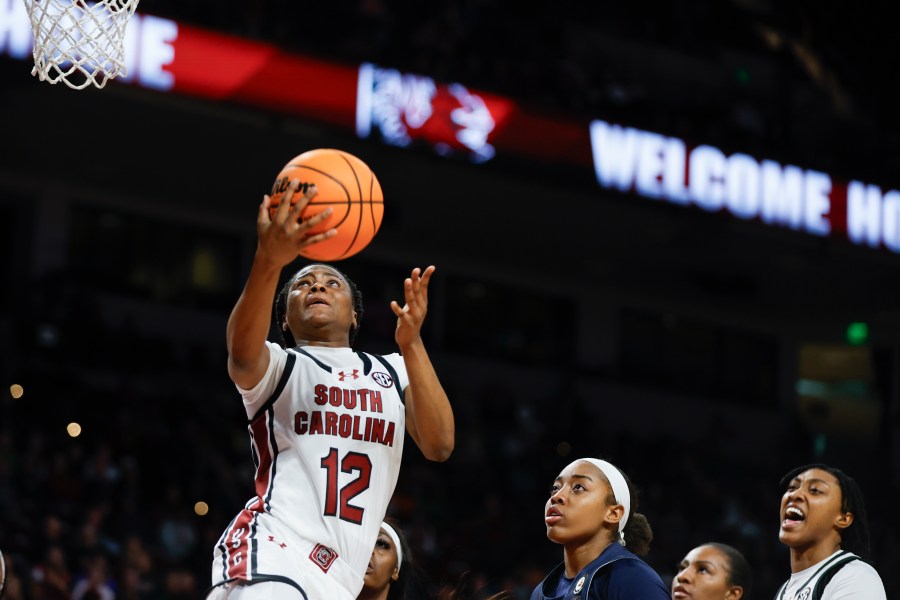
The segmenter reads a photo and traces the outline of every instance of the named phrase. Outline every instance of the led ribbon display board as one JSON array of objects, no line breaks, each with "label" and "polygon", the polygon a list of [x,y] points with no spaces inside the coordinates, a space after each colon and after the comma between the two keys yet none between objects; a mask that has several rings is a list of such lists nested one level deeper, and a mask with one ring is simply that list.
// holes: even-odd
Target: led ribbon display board
[{"label": "led ribbon display board", "polygon": [[[269,44],[217,33],[149,15],[135,14],[127,28],[125,60],[128,75],[118,81],[166,92],[174,92],[218,100],[228,100],[317,119],[395,145],[405,146],[420,142],[442,155],[459,155],[479,164],[491,160],[499,148],[512,155],[524,155],[549,162],[590,164],[590,149],[583,123],[562,123],[521,109],[512,100],[470,90],[460,83],[441,84],[425,76],[407,74],[369,64],[352,67],[291,54]],[[31,59],[33,40],[26,9],[22,0],[0,0],[0,52],[24,60]]]},{"label": "led ribbon display board", "polygon": [[589,125],[596,178],[601,186],[683,205],[695,206],[708,211],[725,211],[740,219],[758,219],[764,223],[806,232],[813,235],[845,237],[854,243],[875,248],[882,246],[900,254],[900,192],[892,190],[885,193],[877,186],[856,181],[839,181],[825,173],[767,160],[758,160],[741,152],[728,155],[716,147],[704,145],[691,148],[681,139],[611,124],[597,120]]},{"label": "led ribbon display board", "polygon": [[[443,84],[423,75],[408,74],[373,64],[352,67],[291,54],[269,44],[230,36],[139,13],[129,23],[126,40],[127,83],[161,91],[236,102],[303,116],[350,130],[363,137],[398,146],[427,146],[440,155],[464,157],[475,163],[487,163],[497,156],[519,157],[544,164],[583,167],[589,182],[591,165],[601,187],[710,211],[723,211],[736,217],[806,232],[811,235],[844,237],[853,243],[900,253],[900,192],[857,181],[836,181],[828,174],[736,153],[729,155],[710,145],[690,146],[678,138],[597,121],[592,123],[550,117],[527,110],[510,99],[474,91],[459,83]],[[26,9],[22,0],[0,0],[0,52],[24,60],[30,59],[33,41]]]}]

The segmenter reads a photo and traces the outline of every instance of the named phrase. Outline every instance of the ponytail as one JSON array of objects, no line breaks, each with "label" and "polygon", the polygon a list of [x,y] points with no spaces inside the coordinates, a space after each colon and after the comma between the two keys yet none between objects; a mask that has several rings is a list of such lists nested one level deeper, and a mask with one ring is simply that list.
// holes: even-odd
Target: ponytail
[{"label": "ponytail", "polygon": [[653,536],[652,529],[646,516],[640,513],[633,513],[629,518],[623,532],[626,548],[637,555],[643,557],[648,554]]}]

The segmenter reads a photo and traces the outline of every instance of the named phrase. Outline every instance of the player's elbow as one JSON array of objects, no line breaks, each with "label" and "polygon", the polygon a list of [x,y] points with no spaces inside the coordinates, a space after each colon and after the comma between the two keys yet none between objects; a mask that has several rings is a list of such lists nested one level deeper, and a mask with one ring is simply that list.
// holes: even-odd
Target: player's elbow
[{"label": "player's elbow", "polygon": [[243,389],[251,389],[262,379],[268,367],[269,361],[268,353],[264,353],[256,356],[255,360],[230,354],[227,365],[230,378],[236,385]]},{"label": "player's elbow", "polygon": [[430,445],[426,448],[423,448],[423,453],[428,460],[436,462],[444,462],[449,458],[453,451],[455,443],[452,435],[451,435]]}]

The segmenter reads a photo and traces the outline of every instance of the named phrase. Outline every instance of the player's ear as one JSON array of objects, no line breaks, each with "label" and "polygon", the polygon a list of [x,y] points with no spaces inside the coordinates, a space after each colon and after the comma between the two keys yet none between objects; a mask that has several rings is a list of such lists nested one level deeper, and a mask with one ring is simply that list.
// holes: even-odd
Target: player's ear
[{"label": "player's ear", "polygon": [[623,505],[619,504],[614,504],[607,507],[607,512],[606,516],[604,520],[609,523],[615,524],[619,523],[624,516],[625,509]]},{"label": "player's ear", "polygon": [[854,521],[854,517],[852,512],[848,512],[844,513],[843,512],[838,515],[835,522],[836,526],[840,529],[845,529],[851,525]]},{"label": "player's ear", "polygon": [[731,586],[726,593],[725,600],[741,600],[743,597],[743,587],[739,586]]}]

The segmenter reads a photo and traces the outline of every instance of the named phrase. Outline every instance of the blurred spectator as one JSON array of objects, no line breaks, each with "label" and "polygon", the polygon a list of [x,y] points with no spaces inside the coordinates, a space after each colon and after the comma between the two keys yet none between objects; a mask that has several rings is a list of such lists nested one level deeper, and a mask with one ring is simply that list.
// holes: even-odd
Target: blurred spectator
[{"label": "blurred spectator", "polygon": [[31,579],[32,583],[31,590],[32,596],[46,600],[69,600],[72,581],[72,576],[67,563],[67,559],[61,547],[53,545],[46,549],[44,560],[32,569]]},{"label": "blurred spectator", "polygon": [[116,598],[108,570],[108,565],[105,557],[98,554],[88,559],[86,572],[74,586],[71,596],[72,600],[113,600]]}]

